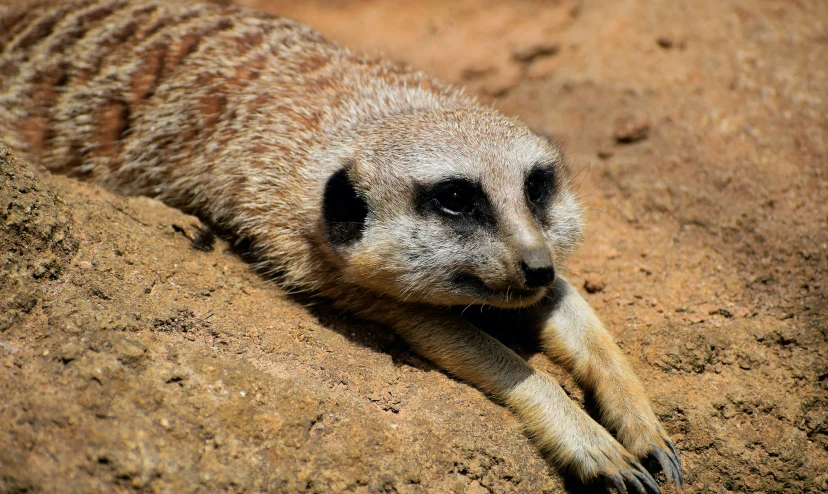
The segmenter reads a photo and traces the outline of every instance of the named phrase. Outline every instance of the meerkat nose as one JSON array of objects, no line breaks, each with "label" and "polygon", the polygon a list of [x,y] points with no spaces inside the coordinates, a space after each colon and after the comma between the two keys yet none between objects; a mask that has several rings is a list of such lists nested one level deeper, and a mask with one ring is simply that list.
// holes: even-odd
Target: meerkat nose
[{"label": "meerkat nose", "polygon": [[538,288],[549,285],[555,278],[555,266],[552,265],[552,257],[547,249],[543,248],[535,248],[523,253],[523,259],[520,264],[524,279],[527,288]]},{"label": "meerkat nose", "polygon": [[525,230],[521,236],[516,236],[515,249],[520,261],[520,267],[523,274],[525,287],[531,289],[547,286],[555,279],[555,272],[552,255],[547,247],[542,243],[539,235],[532,235],[531,231]]},{"label": "meerkat nose", "polygon": [[550,265],[536,268],[531,267],[522,261],[521,265],[524,275],[526,287],[532,289],[547,286],[555,279],[555,271],[554,266]]},{"label": "meerkat nose", "polygon": [[527,288],[537,288],[549,285],[555,279],[555,271],[550,254],[546,248],[536,248],[524,253],[521,263],[521,267]]}]

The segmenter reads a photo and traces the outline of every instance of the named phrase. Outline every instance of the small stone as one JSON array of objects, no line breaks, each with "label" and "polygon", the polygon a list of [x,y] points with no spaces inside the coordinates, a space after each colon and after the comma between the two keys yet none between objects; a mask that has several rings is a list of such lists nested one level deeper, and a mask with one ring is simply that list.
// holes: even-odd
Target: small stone
[{"label": "small stone", "polygon": [[678,31],[671,31],[666,33],[663,33],[656,38],[656,43],[661,47],[665,49],[670,49],[675,48],[682,49],[686,48],[687,39],[685,34]]},{"label": "small stone", "polygon": [[561,59],[558,57],[543,57],[535,60],[526,68],[526,77],[534,80],[547,78],[555,72],[561,66]]},{"label": "small stone", "polygon": [[746,308],[742,307],[738,307],[734,308],[729,311],[734,317],[739,318],[745,318],[750,314],[750,310]]},{"label": "small stone", "polygon": [[71,342],[64,345],[60,350],[60,358],[64,364],[65,364],[74,360],[81,354],[83,349],[77,344],[73,342]]},{"label": "small stone", "polygon": [[613,134],[615,141],[620,144],[628,144],[644,140],[649,136],[650,126],[649,120],[645,117],[628,115],[616,119]]},{"label": "small stone", "polygon": [[703,315],[719,315],[719,309],[718,305],[709,303],[700,304],[697,308],[698,312]]},{"label": "small stone", "polygon": [[726,318],[733,318],[734,316],[731,312],[725,309],[721,308],[719,308],[717,312],[719,316],[720,315]]},{"label": "small stone", "polygon": [[146,347],[141,341],[128,338],[124,336],[117,336],[112,339],[113,348],[122,362],[129,363],[135,362],[143,358],[146,351]]},{"label": "small stone", "polygon": [[606,282],[602,278],[595,274],[586,274],[584,282],[584,288],[588,293],[592,294],[596,293],[601,292],[606,288]]},{"label": "small stone", "polygon": [[686,320],[693,324],[698,324],[704,322],[706,319],[706,317],[700,314],[695,313],[691,313],[686,316]]},{"label": "small stone", "polygon": [[528,45],[514,49],[512,53],[513,59],[519,62],[529,62],[538,57],[555,55],[560,49],[560,45],[554,41],[539,40]]},{"label": "small stone", "polygon": [[488,494],[490,491],[482,486],[479,481],[475,480],[470,484],[469,484],[465,490],[465,494]]}]

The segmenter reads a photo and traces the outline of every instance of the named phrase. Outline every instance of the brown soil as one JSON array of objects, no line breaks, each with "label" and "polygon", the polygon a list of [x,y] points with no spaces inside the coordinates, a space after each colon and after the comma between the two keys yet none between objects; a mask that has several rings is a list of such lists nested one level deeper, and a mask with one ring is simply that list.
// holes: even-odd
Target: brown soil
[{"label": "brown soil", "polygon": [[[590,236],[570,269],[643,378],[657,411],[682,453],[689,492],[828,492],[828,74],[828,2],[720,0],[518,1],[376,2],[247,0],[246,4],[303,20],[349,47],[383,53],[454,81],[565,144],[589,213]],[[388,330],[291,299],[258,275],[221,239],[211,253],[191,248],[197,220],[147,198],[122,198],[63,177],[39,176],[0,149],[0,492],[55,491],[491,492],[564,492],[564,482],[540,457],[509,412],[417,357]],[[532,364],[561,375],[542,355],[531,355]],[[577,398],[577,390],[562,376],[565,386]]]}]

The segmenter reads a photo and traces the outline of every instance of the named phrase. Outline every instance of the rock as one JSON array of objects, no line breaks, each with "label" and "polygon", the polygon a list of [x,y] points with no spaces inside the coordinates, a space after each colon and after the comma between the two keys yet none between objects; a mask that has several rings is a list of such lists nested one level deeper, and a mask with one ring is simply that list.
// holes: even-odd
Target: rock
[{"label": "rock", "polygon": [[0,332],[5,330],[34,308],[41,296],[41,288],[37,280],[58,278],[77,250],[77,243],[72,236],[72,215],[70,209],[50,186],[44,183],[26,163],[15,156],[9,146],[0,138]]},{"label": "rock", "polygon": [[606,281],[597,274],[592,273],[584,274],[584,288],[588,293],[592,294],[596,293],[601,292],[606,288]]},{"label": "rock", "polygon": [[626,115],[616,119],[614,125],[613,137],[618,144],[627,144],[637,142],[645,139],[649,136],[650,128],[650,121],[646,117],[638,115]]},{"label": "rock", "polygon": [[555,55],[560,49],[560,45],[556,41],[550,40],[533,40],[533,42],[524,46],[516,47],[512,52],[512,58],[517,61],[524,63],[532,61],[539,57]]},{"label": "rock", "polygon": [[685,49],[687,44],[687,38],[685,33],[678,31],[667,31],[669,32],[663,33],[656,38],[656,43],[661,47],[665,49],[673,49],[671,48]]},{"label": "rock", "polygon": [[603,160],[607,160],[613,157],[614,153],[610,150],[606,149],[599,149],[596,154],[599,159]]}]

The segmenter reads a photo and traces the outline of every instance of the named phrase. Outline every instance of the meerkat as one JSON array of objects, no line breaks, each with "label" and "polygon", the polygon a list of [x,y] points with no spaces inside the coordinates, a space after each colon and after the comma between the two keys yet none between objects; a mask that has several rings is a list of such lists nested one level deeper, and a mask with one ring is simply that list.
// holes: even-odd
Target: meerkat
[{"label": "meerkat", "polygon": [[[248,241],[261,268],[288,289],[331,299],[340,310],[390,326],[421,355],[512,409],[540,450],[555,464],[586,483],[601,482],[620,491],[660,492],[652,475],[639,462],[646,459],[678,487],[683,481],[679,455],[652,409],[642,385],[596,314],[558,271],[582,237],[583,224],[559,148],[518,121],[477,103],[475,99],[418,71],[350,52],[297,22],[241,8],[165,0],[78,0],[0,7],[0,135],[25,156],[53,171],[99,184],[118,193],[154,197]],[[537,331],[544,352],[568,369],[597,405],[599,422],[574,403],[556,382],[468,320],[456,308],[471,306],[497,308],[490,313],[513,331]]]}]

